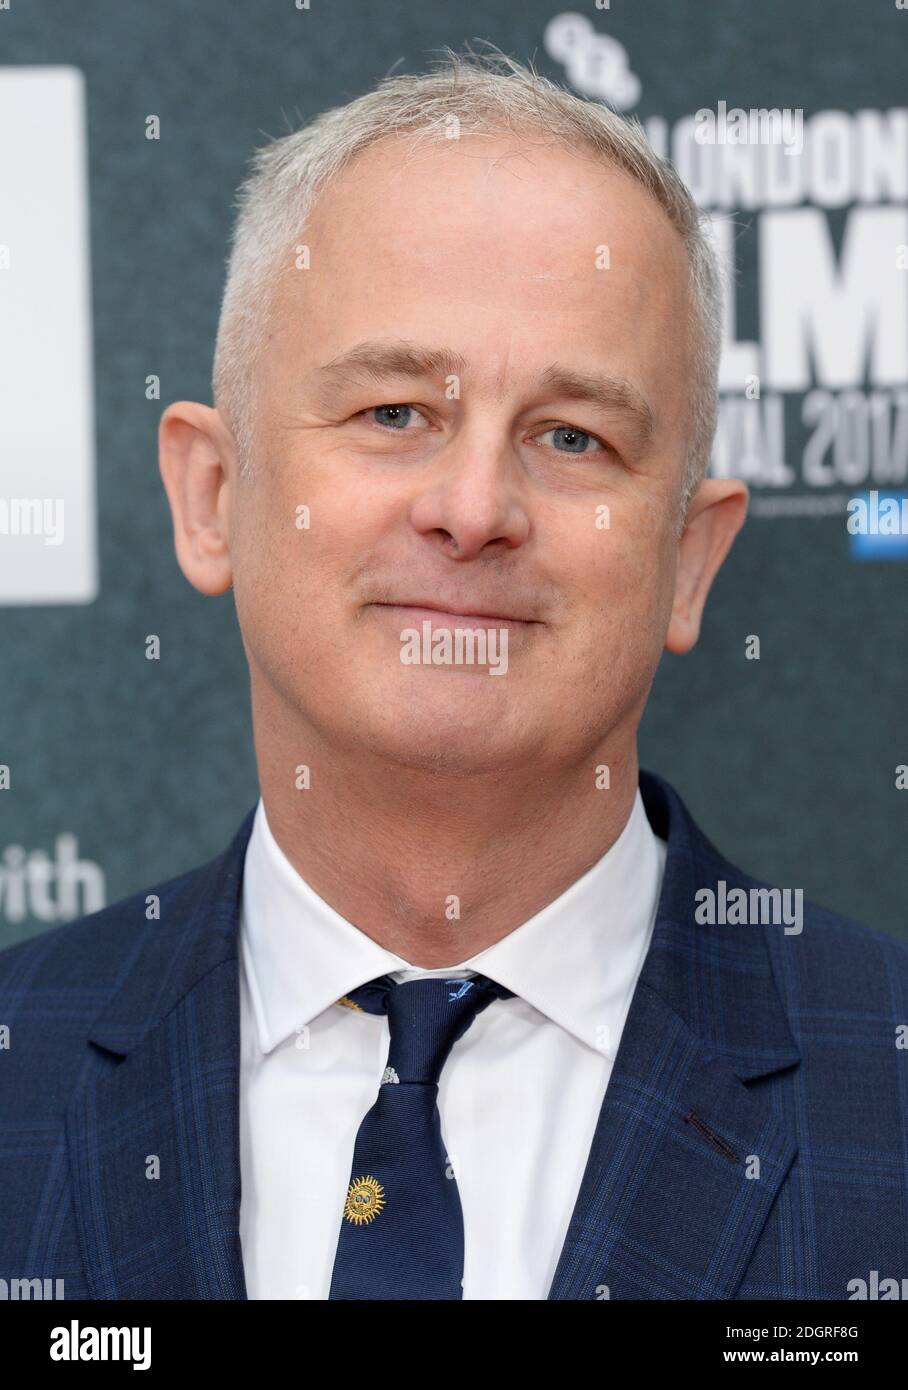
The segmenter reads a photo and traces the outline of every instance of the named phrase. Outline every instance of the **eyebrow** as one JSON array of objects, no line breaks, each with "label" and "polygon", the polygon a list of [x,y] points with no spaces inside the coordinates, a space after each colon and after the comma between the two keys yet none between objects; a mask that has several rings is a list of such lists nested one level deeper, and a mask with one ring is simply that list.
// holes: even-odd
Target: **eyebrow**
[{"label": "eyebrow", "polygon": [[[404,340],[392,341],[378,339],[363,341],[317,369],[318,378],[327,379],[334,378],[345,383],[358,376],[371,381],[380,381],[392,376],[419,378],[465,376],[468,370],[466,358],[451,349],[426,347]],[[588,402],[608,412],[619,412],[629,416],[637,431],[641,445],[650,441],[655,429],[656,419],[651,406],[638,389],[625,379],[572,369],[554,363],[544,373],[539,383],[541,391],[568,399]]]}]

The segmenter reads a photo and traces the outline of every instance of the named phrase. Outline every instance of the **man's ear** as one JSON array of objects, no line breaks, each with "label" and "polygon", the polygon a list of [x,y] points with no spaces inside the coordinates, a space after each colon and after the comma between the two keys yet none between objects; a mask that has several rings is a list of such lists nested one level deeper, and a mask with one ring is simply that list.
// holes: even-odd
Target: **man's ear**
[{"label": "man's ear", "polygon": [[232,580],[229,547],[229,515],[232,471],[227,463],[235,454],[231,435],[217,411],[198,402],[180,401],[169,405],[161,417],[159,429],[159,466],[172,514],[176,555],[185,577],[199,591],[208,595],[220,594],[230,587]]},{"label": "man's ear", "polygon": [[709,590],[717,573],[745,519],[749,495],[746,485],[738,479],[706,479],[700,485],[689,504],[683,532],[678,543],[678,558],[674,601],[665,643],[666,650],[678,654],[687,653],[698,640],[702,613]]}]

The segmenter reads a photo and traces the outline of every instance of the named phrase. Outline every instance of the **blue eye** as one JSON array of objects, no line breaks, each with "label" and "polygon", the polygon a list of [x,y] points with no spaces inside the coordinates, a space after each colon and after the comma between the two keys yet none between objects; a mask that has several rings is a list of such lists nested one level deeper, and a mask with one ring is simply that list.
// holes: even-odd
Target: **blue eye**
[{"label": "blue eye", "polygon": [[405,430],[413,417],[418,417],[425,421],[425,417],[411,405],[405,404],[383,405],[371,408],[364,413],[368,415],[382,415],[387,418],[374,421],[383,427],[400,431]]},{"label": "blue eye", "polygon": [[605,448],[603,442],[593,435],[568,425],[559,425],[542,433],[538,438],[542,439],[549,435],[554,436],[554,446],[561,452],[580,454],[591,452],[586,446],[591,442],[599,448]]}]

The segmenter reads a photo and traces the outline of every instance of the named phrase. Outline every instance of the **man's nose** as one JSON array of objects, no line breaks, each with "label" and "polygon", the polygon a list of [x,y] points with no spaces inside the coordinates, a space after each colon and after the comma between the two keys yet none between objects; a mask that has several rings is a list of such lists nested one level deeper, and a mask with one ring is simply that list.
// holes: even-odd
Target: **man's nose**
[{"label": "man's nose", "polygon": [[517,547],[527,539],[530,529],[528,505],[519,463],[509,442],[486,439],[464,439],[449,445],[430,476],[424,479],[411,505],[411,522],[422,535],[435,538],[449,556],[460,559],[473,558],[491,544],[503,549]]}]

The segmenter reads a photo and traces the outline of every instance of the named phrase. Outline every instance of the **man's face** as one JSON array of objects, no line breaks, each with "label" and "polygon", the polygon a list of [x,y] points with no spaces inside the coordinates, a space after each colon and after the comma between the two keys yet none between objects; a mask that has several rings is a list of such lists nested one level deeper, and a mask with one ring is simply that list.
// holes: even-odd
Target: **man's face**
[{"label": "man's face", "polygon": [[[559,767],[589,757],[606,739],[620,751],[633,736],[664,644],[675,586],[677,509],[687,424],[686,257],[678,236],[659,207],[630,178],[590,157],[498,139],[466,138],[413,150],[397,139],[362,153],[320,199],[304,235],[310,268],[289,270],[278,294],[258,383],[254,482],[233,484],[229,506],[230,561],[238,613],[257,697],[290,728],[309,723],[330,745],[371,751],[404,764],[477,772],[499,767]],[[401,635],[407,628],[504,627],[508,617],[507,674],[492,676],[488,665],[403,664]],[[418,611],[425,607],[493,615],[485,620]],[[397,348],[397,360],[375,366],[376,353]],[[600,379],[600,399],[581,392],[591,378]],[[308,507],[309,529],[296,526],[299,506]]]}]

